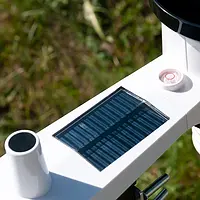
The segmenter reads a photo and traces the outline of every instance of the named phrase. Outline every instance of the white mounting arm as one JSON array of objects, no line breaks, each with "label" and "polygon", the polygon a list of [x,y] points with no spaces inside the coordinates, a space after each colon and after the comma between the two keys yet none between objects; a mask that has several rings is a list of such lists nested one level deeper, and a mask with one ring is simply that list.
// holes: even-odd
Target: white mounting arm
[{"label": "white mounting arm", "polygon": [[[200,79],[191,73],[185,73],[188,81],[181,91],[177,92],[168,91],[162,88],[158,78],[159,74],[162,69],[168,68],[169,58],[163,55],[136,72],[130,75],[71,112],[49,126],[38,133],[49,170],[53,179],[52,188],[48,194],[44,197],[38,199],[45,200],[62,200],[66,199],[75,200],[84,200],[93,199],[100,200],[104,199],[115,200],[149,167],[187,130],[197,123],[199,118],[200,99],[197,94],[200,90]],[[51,136],[69,123],[116,89],[121,86],[140,96],[150,102],[170,118],[167,122],[114,162],[105,169],[100,172],[78,154]],[[12,188],[12,180],[9,176],[12,166],[8,166],[6,155],[0,159],[0,189],[1,187],[0,196],[2,199],[19,200],[24,199],[16,195],[14,186]],[[176,60],[173,60],[174,66],[179,66]]]}]

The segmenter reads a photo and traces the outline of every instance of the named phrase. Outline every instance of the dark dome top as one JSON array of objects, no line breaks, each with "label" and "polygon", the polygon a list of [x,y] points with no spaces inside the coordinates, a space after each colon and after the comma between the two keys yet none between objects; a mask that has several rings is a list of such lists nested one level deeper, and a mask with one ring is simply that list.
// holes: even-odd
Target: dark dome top
[{"label": "dark dome top", "polygon": [[159,19],[163,23],[173,30],[183,35],[193,39],[198,40],[200,41],[200,0],[150,0],[150,3],[152,7],[154,12]]},{"label": "dark dome top", "polygon": [[195,23],[200,24],[200,0],[175,0],[177,1],[171,0],[157,0],[157,2],[161,5],[169,12],[176,16],[192,23]]}]

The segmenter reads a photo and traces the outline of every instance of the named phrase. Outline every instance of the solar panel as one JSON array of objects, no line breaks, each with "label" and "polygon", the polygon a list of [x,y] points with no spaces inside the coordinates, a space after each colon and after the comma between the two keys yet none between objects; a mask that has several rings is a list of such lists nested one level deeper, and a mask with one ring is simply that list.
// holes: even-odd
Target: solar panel
[{"label": "solar panel", "polygon": [[108,166],[133,147],[158,128],[170,118],[164,114],[148,102],[140,97],[122,87],[120,87],[115,91],[94,106],[55,134],[53,136],[76,151],[95,167],[101,171]]}]

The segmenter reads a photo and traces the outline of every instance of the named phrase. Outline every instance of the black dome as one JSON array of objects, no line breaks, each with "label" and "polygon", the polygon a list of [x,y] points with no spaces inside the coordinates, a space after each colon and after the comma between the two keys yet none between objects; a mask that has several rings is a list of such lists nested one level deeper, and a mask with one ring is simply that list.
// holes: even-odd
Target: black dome
[{"label": "black dome", "polygon": [[154,12],[159,19],[160,21],[173,30],[183,35],[196,40],[200,41],[200,0],[150,0],[150,4]]}]

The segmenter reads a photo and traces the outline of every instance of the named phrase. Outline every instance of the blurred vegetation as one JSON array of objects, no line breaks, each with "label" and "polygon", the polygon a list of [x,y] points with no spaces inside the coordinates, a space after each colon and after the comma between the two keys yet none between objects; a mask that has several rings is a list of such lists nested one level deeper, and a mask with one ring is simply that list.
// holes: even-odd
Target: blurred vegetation
[{"label": "blurred vegetation", "polygon": [[[3,143],[6,137],[12,132],[19,129],[29,129],[38,131],[113,84],[155,58],[161,54],[161,41],[160,24],[150,9],[147,0],[75,0],[71,1],[67,0],[0,0],[0,119],[0,136],[1,150],[0,155],[3,155]],[[191,134],[189,131],[171,147],[139,180],[138,184],[142,189],[164,172],[170,173],[171,179],[166,186],[170,194],[167,199],[196,199],[200,196],[198,188],[200,184],[198,180],[200,176],[200,162],[197,154],[194,150],[191,141]]]}]

